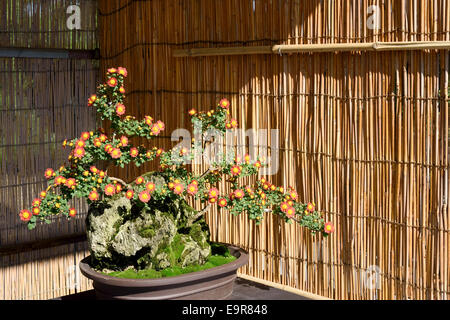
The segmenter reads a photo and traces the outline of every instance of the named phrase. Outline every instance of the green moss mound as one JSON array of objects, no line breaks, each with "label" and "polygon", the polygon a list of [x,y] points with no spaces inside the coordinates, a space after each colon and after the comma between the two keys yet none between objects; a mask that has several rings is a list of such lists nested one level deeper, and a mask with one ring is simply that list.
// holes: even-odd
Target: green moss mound
[{"label": "green moss mound", "polygon": [[161,270],[147,269],[141,270],[129,269],[124,271],[120,271],[108,273],[105,273],[106,275],[120,278],[135,279],[151,279],[169,277],[200,271],[220,266],[231,262],[237,259],[237,258],[230,254],[228,248],[224,245],[212,243],[211,246],[212,253],[207,260],[205,264],[201,265],[197,264],[191,265],[184,267],[174,266],[176,267],[171,267]]}]

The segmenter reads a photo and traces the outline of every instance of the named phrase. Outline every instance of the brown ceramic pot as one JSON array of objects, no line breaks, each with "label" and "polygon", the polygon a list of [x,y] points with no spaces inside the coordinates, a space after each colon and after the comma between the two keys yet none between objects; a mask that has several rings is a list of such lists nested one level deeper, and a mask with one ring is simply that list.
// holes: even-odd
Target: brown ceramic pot
[{"label": "brown ceramic pot", "polygon": [[244,250],[232,246],[228,246],[230,253],[238,258],[235,261],[218,267],[182,275],[170,277],[153,279],[125,279],[105,275],[96,271],[89,266],[90,257],[87,257],[80,262],[80,269],[82,274],[93,281],[93,285],[95,290],[97,299],[104,300],[166,300],[220,300],[225,299],[232,294],[234,281],[237,275],[237,269],[248,263],[248,254]]}]

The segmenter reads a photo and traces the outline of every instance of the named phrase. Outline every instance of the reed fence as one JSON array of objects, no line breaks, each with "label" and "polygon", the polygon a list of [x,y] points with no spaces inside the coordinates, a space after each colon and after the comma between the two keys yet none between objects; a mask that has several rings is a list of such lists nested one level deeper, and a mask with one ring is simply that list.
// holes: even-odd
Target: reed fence
[{"label": "reed fence", "polygon": [[[123,66],[129,69],[127,107],[131,114],[140,117],[149,114],[166,122],[168,136],[175,128],[190,128],[189,108],[206,110],[224,96],[232,101],[232,112],[245,129],[279,129],[281,145],[278,151],[281,167],[277,174],[268,178],[278,185],[293,186],[299,191],[302,201],[312,201],[336,226],[336,234],[325,240],[293,225],[287,225],[276,217],[267,216],[264,224],[257,226],[247,221],[246,216],[234,217],[212,210],[207,216],[214,240],[237,244],[250,251],[250,263],[241,272],[255,277],[335,299],[448,299],[449,289],[449,119],[448,76],[450,63],[448,50],[429,49],[376,52],[363,51],[308,53],[226,54],[242,46],[249,53],[257,47],[272,47],[278,45],[318,45],[417,42],[430,41],[448,42],[450,38],[450,4],[446,1],[400,1],[232,0],[99,1],[99,37],[102,60],[102,72],[111,66]],[[368,7],[378,5],[380,16],[380,29],[371,29]],[[218,55],[195,57],[175,57],[177,51],[194,52],[211,49]],[[154,167],[148,166],[140,170],[130,167],[115,174],[129,179]],[[380,287],[369,286],[370,271],[377,270],[380,277]],[[157,142],[166,146],[172,143],[166,139]]]},{"label": "reed fence", "polygon": [[[82,16],[81,26],[85,30],[69,30],[66,26],[67,15],[66,10],[74,1],[5,0],[0,2],[0,52],[5,54],[5,48],[12,52],[17,48],[26,53],[32,48],[34,57],[38,52],[41,58],[27,58],[7,57],[8,53],[0,57],[0,299],[49,299],[91,288],[90,282],[79,275],[76,265],[88,252],[83,238],[73,236],[85,233],[84,219],[87,211],[86,203],[80,201],[74,204],[80,213],[78,218],[70,222],[65,219],[56,219],[53,224],[40,226],[31,233],[18,217],[20,210],[29,206],[31,202],[47,186],[42,171],[49,167],[59,168],[68,158],[61,145],[64,139],[79,136],[81,132],[95,128],[96,121],[95,116],[86,106],[86,101],[97,85],[99,65],[97,61],[67,51],[73,49],[97,49],[96,1],[79,0]],[[67,53],[67,59],[54,59],[44,58],[48,53],[43,49],[52,49]]]}]

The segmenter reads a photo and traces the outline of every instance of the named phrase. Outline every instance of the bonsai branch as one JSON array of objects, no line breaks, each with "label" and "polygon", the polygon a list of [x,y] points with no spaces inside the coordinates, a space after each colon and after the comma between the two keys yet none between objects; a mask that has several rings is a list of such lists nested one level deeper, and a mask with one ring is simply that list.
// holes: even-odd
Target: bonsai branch
[{"label": "bonsai branch", "polygon": [[209,203],[205,208],[200,211],[195,215],[189,219],[187,223],[187,227],[189,227],[198,219],[202,216],[210,209],[211,205]]},{"label": "bonsai branch", "polygon": [[118,178],[113,177],[109,177],[110,180],[115,181],[120,183],[124,186],[128,188],[129,186],[127,183],[122,180]]}]

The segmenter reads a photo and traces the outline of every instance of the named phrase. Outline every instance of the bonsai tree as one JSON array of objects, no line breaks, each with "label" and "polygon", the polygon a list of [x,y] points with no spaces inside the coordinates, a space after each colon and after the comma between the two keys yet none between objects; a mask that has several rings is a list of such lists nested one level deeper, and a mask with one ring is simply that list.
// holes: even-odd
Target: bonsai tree
[{"label": "bonsai tree", "polygon": [[[204,264],[211,253],[208,227],[203,216],[213,204],[235,215],[244,213],[257,224],[261,224],[265,211],[281,216],[287,223],[297,223],[313,232],[319,232],[326,236],[335,229],[330,222],[326,223],[321,215],[315,208],[313,203],[301,203],[295,190],[273,185],[268,180],[258,179],[253,185],[241,186],[242,178],[257,175],[259,169],[265,165],[260,158],[252,159],[247,154],[242,158],[232,155],[211,164],[206,172],[196,175],[187,163],[194,158],[196,152],[203,152],[212,141],[204,143],[193,139],[190,148],[178,147],[165,151],[157,147],[132,146],[131,138],[139,137],[151,140],[159,135],[165,128],[164,123],[149,116],[139,120],[132,116],[126,116],[124,80],[128,71],[122,67],[108,69],[106,82],[97,87],[97,93],[89,98],[88,106],[96,109],[102,120],[109,121],[113,135],[107,136],[102,128],[94,132],[83,132],[80,137],[63,143],[63,148],[70,148],[68,162],[57,170],[51,169],[44,170],[49,185],[32,203],[31,208],[20,211],[20,219],[28,224],[29,229],[34,229],[39,221],[50,223],[49,217],[63,215],[69,218],[76,217],[77,211],[68,204],[74,198],[86,198],[89,205],[89,212],[86,220],[87,232],[93,267],[102,270],[123,270],[127,268],[160,270],[168,267]],[[237,127],[237,121],[230,118],[230,102],[223,98],[215,109],[205,112],[189,111],[196,133],[214,130],[222,134]],[[108,175],[108,168],[114,166],[123,167],[133,162],[137,166],[154,160],[159,161],[159,170],[142,175],[129,183]],[[224,178],[230,186],[231,193],[225,194],[216,187]],[[197,210],[190,205],[194,201],[203,205]]]}]

